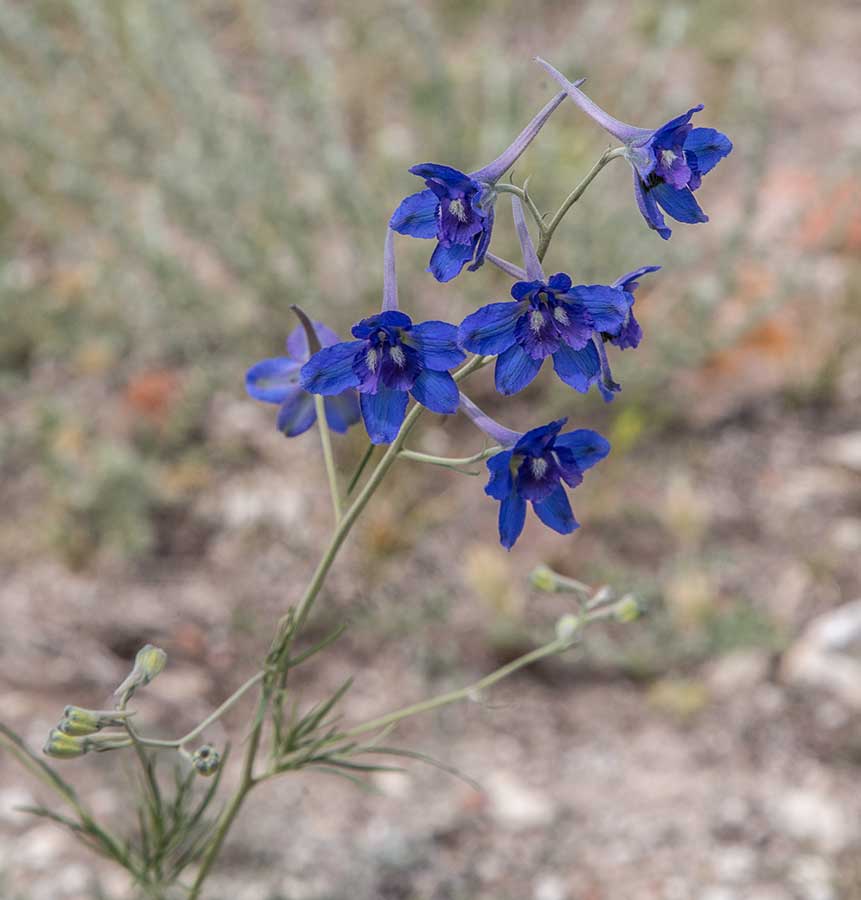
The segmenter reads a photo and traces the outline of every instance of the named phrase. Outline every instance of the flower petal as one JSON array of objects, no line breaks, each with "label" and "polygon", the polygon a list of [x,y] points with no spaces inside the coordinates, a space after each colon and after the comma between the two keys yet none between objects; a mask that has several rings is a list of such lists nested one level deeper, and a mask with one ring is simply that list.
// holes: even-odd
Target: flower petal
[{"label": "flower petal", "polygon": [[537,456],[526,456],[518,468],[516,479],[516,490],[523,498],[534,502],[542,500],[550,494],[559,484],[561,474],[558,464],[550,452]]},{"label": "flower petal", "polygon": [[484,489],[487,495],[497,500],[503,500],[515,489],[511,469],[512,451],[504,451],[489,458],[486,463],[490,474],[490,479]]},{"label": "flower petal", "polygon": [[339,433],[345,433],[351,425],[355,424],[360,419],[360,409],[357,394],[351,389],[340,394],[326,398],[324,402],[327,422],[331,429]]},{"label": "flower petal", "polygon": [[[382,351],[382,359],[379,374],[379,381],[388,388],[400,391],[410,391],[422,370],[422,366],[418,352],[407,344],[399,343]],[[361,378],[363,373],[359,373]]]},{"label": "flower petal", "polygon": [[645,266],[627,273],[615,281],[610,287],[619,288],[632,294],[639,285],[639,280],[643,275],[660,270],[662,266]]},{"label": "flower petal", "polygon": [[573,453],[579,468],[584,471],[593,466],[606,457],[610,451],[610,443],[598,433],[589,429],[578,429],[559,435],[554,442],[554,448],[563,448]]},{"label": "flower petal", "polygon": [[498,522],[500,541],[503,547],[510,550],[521,533],[525,522],[526,506],[526,501],[513,491],[501,501]]},{"label": "flower petal", "polygon": [[662,207],[665,212],[678,221],[690,224],[703,223],[708,221],[708,217],[699,206],[690,188],[676,189],[663,182],[654,186],[651,190],[651,194],[656,202]]},{"label": "flower petal", "polygon": [[375,394],[365,393],[360,394],[361,409],[365,426],[371,442],[375,444],[390,443],[395,439],[405,416],[408,397],[406,392],[391,390],[381,385]]},{"label": "flower petal", "polygon": [[[528,309],[518,320],[515,327],[515,338],[518,345],[530,355],[533,359],[541,361],[556,351],[562,342],[562,337],[556,325],[556,321],[551,310],[545,304],[537,308]],[[587,340],[591,333],[591,328],[587,333]]]},{"label": "flower petal", "polygon": [[586,393],[600,375],[600,362],[595,345],[591,342],[583,348],[576,350],[564,345],[553,354],[553,360],[554,370],[563,382],[581,392]]},{"label": "flower petal", "polygon": [[431,257],[427,271],[431,272],[438,281],[444,283],[454,279],[460,272],[466,263],[473,258],[475,247],[475,240],[466,244],[452,244],[446,248],[442,243],[438,243]]},{"label": "flower petal", "polygon": [[686,155],[693,153],[695,157],[695,171],[701,176],[709,172],[718,162],[732,151],[733,146],[728,137],[715,129],[709,128],[693,128],[685,139],[684,148]]},{"label": "flower petal", "polygon": [[316,414],[314,396],[306,391],[301,392],[286,400],[281,406],[277,419],[277,428],[288,437],[295,437],[307,431],[316,420]]},{"label": "flower petal", "polygon": [[527,386],[536,377],[544,360],[533,360],[519,345],[515,344],[497,358],[495,369],[495,387],[502,395],[510,395],[518,392]]},{"label": "flower petal", "polygon": [[578,528],[579,524],[574,517],[565,489],[561,485],[546,498],[538,502],[533,502],[533,509],[543,523],[553,530],[561,534],[569,534]]},{"label": "flower petal", "polygon": [[566,296],[572,297],[584,305],[591,315],[594,323],[594,329],[600,332],[614,333],[620,329],[626,318],[633,301],[633,296],[625,291],[605,285],[577,285]]},{"label": "flower petal", "polygon": [[495,218],[495,211],[493,205],[487,209],[483,224],[483,229],[478,239],[475,252],[475,258],[473,263],[468,267],[468,271],[475,271],[483,265],[491,239]]},{"label": "flower petal", "polygon": [[413,344],[419,353],[424,367],[438,371],[445,371],[461,363],[466,356],[458,346],[458,328],[452,324],[431,319],[416,326],[404,336],[404,342]]},{"label": "flower petal", "polygon": [[[299,325],[289,335],[286,342],[287,353],[300,363],[306,362],[310,355],[306,333],[303,326]],[[321,322],[315,320],[313,327],[322,347],[330,346],[342,341],[338,334]]]},{"label": "flower petal", "polygon": [[325,395],[339,394],[348,388],[358,386],[359,380],[353,369],[353,361],[357,354],[363,350],[365,344],[364,340],[338,343],[322,349],[303,365],[301,371],[301,385],[308,391]]},{"label": "flower petal", "polygon": [[652,195],[647,190],[636,169],[632,169],[633,173],[635,196],[640,211],[649,227],[656,231],[664,240],[668,240],[671,235],[671,229],[666,227],[665,220]]},{"label": "flower petal", "polygon": [[406,197],[394,212],[389,223],[389,228],[398,233],[418,238],[435,238],[437,234],[439,199],[429,188]]},{"label": "flower petal", "polygon": [[414,398],[424,406],[433,412],[444,414],[451,414],[457,411],[459,403],[459,395],[457,385],[449,372],[443,371],[435,371],[426,368],[416,379],[411,391]]},{"label": "flower petal", "polygon": [[299,372],[302,363],[287,357],[277,357],[263,360],[254,365],[246,373],[245,381],[247,393],[255,399],[270,403],[282,403],[290,397],[302,391]]},{"label": "flower petal", "polygon": [[513,345],[515,341],[515,328],[517,321],[524,311],[525,305],[517,302],[505,301],[486,305],[465,318],[458,329],[458,344],[471,352],[486,355],[498,355]]},{"label": "flower petal", "polygon": [[567,421],[566,417],[532,429],[521,435],[514,448],[515,453],[539,455],[549,448],[560,431]]},{"label": "flower petal", "polygon": [[466,192],[476,187],[475,180],[463,172],[452,167],[440,164],[428,163],[413,165],[409,170],[412,174],[452,190]]}]

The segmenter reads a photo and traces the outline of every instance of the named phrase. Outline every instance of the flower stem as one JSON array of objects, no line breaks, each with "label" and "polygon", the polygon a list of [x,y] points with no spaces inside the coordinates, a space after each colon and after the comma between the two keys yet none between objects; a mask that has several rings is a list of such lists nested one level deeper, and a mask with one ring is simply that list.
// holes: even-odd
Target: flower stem
[{"label": "flower stem", "polygon": [[[292,637],[297,634],[308,615],[340,548],[353,525],[397,458],[408,434],[423,411],[423,407],[416,403],[408,412],[395,439],[389,447],[358,495],[338,523],[323,556],[294,612],[283,615],[276,629],[273,647],[279,646],[288,628]],[[271,691],[265,681],[244,756],[240,782],[218,821],[215,831],[206,851],[199,871],[189,893],[188,900],[198,900],[202,886],[216,860],[228,832],[248,793],[264,776],[258,779],[254,777],[253,771]],[[474,356],[452,376],[458,382],[488,363],[492,357]]]},{"label": "flower stem", "polygon": [[571,639],[556,639],[521,656],[468,686],[453,690],[421,702],[405,707],[359,725],[341,734],[339,739],[349,739],[390,726],[406,718],[436,709],[473,696],[490,687],[518,670],[549,656],[555,655],[571,646]]},{"label": "flower stem", "polygon": [[325,401],[323,395],[315,394],[314,399],[323,455],[336,525],[340,521],[342,513],[339,488],[332,447],[330,430],[326,416]]},{"label": "flower stem", "polygon": [[246,797],[256,782],[253,773],[254,764],[260,741],[265,712],[269,699],[269,691],[263,689],[243,760],[243,766],[239,785],[218,820],[214,834],[208,846],[199,870],[188,894],[188,900],[198,900],[204,882],[217,858],[228,832]]},{"label": "flower stem", "polygon": [[495,190],[501,193],[509,193],[517,196],[528,209],[537,225],[540,234],[543,238],[547,228],[543,215],[533,200],[527,189],[528,179],[522,188],[512,184],[504,183],[495,185]]},{"label": "flower stem", "polygon": [[556,229],[569,210],[579,199],[597,175],[611,160],[623,156],[626,148],[621,147],[607,149],[583,179],[568,196],[550,221],[540,229],[540,238],[537,253],[539,260],[543,261],[551,240]]},{"label": "flower stem", "polygon": [[351,495],[362,475],[366,467],[373,455],[376,445],[369,442],[368,446],[353,474],[350,479],[346,492],[347,498]]},{"label": "flower stem", "polygon": [[145,737],[141,735],[136,735],[136,739],[141,745],[156,748],[179,748],[196,737],[234,706],[237,701],[250,689],[259,683],[265,676],[265,671],[261,670],[246,681],[212,713],[192,730],[178,739],[164,740]]},{"label": "flower stem", "polygon": [[406,449],[402,449],[399,454],[402,458],[435,465],[456,470],[460,467],[466,466],[487,459],[504,449],[498,445],[485,449],[469,457],[455,458],[440,457]]}]

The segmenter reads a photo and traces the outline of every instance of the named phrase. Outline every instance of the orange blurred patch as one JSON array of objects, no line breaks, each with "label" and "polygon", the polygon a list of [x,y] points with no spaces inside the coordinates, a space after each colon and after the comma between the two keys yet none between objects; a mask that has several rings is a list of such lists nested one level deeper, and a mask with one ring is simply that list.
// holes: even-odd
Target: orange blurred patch
[{"label": "orange blurred patch", "polygon": [[798,245],[805,249],[819,248],[826,244],[838,251],[858,251],[861,247],[861,180],[851,177],[841,180],[828,191],[817,191],[815,199],[808,207],[799,227],[797,238]]},{"label": "orange blurred patch", "polygon": [[178,372],[170,370],[149,370],[136,376],[128,383],[124,395],[125,402],[135,412],[158,424],[164,422],[177,401],[181,386],[181,378]]},{"label": "orange blurred patch", "polygon": [[779,361],[791,355],[802,337],[785,322],[772,319],[765,321],[742,337],[734,346],[717,352],[706,359],[701,370],[705,376],[718,376],[735,375],[747,368],[751,361],[761,362],[764,358],[774,361]]}]

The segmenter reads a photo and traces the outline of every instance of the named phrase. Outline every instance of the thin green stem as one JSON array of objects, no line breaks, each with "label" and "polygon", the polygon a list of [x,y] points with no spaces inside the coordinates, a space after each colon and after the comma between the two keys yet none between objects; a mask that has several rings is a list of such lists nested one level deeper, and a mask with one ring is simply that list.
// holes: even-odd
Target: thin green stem
[{"label": "thin green stem", "polygon": [[500,452],[503,448],[499,446],[493,446],[468,457],[456,458],[440,457],[406,449],[402,449],[399,454],[401,458],[448,468],[455,469],[482,461]]},{"label": "thin green stem", "polygon": [[535,221],[541,235],[543,236],[547,230],[547,226],[543,215],[533,200],[527,189],[528,179],[521,188],[513,184],[505,183],[495,185],[495,191],[502,193],[508,193],[518,197],[527,208]]},{"label": "thin green stem", "polygon": [[543,260],[556,229],[569,210],[579,199],[600,171],[612,160],[623,156],[626,148],[620,147],[612,149],[608,148],[602,155],[583,179],[568,196],[549,222],[542,227],[537,254],[539,261]]},{"label": "thin green stem", "polygon": [[347,488],[346,495],[348,497],[352,494],[366,467],[373,455],[376,445],[369,442],[368,446],[350,480]]},{"label": "thin green stem", "polygon": [[[416,404],[408,412],[395,439],[390,445],[363,487],[338,524],[326,549],[306,589],[295,610],[293,621],[294,634],[298,632],[307,617],[340,548],[357,519],[391,467],[397,459],[408,434],[423,411],[423,406]],[[453,375],[455,381],[459,381],[488,363],[489,357],[475,356]],[[281,619],[277,633],[281,633],[288,623],[286,616]]]},{"label": "thin green stem", "polygon": [[215,831],[202,861],[201,866],[189,891],[188,900],[198,900],[204,882],[208,876],[226,838],[227,834],[247,795],[256,783],[253,772],[256,757],[260,742],[265,712],[269,699],[269,692],[264,688],[261,695],[253,726],[248,740],[239,784],[218,820]]},{"label": "thin green stem", "polygon": [[336,525],[340,521],[342,513],[339,486],[332,447],[330,430],[328,424],[325,408],[325,398],[321,395],[315,393],[314,398],[317,420],[326,472]]},{"label": "thin green stem", "polygon": [[259,671],[245,682],[212,713],[188,733],[177,739],[164,740],[160,739],[148,738],[142,735],[136,735],[136,739],[141,745],[154,748],[179,748],[196,737],[234,706],[245,693],[260,682],[265,676],[265,671]]},{"label": "thin green stem", "polygon": [[476,695],[482,691],[487,689],[518,670],[549,656],[554,655],[568,648],[571,643],[569,639],[563,640],[557,639],[525,654],[477,681],[469,685],[403,708],[369,721],[350,729],[341,735],[341,739],[351,739],[376,730],[388,727],[406,718],[433,710]]},{"label": "thin green stem", "polygon": [[[327,547],[294,613],[287,614],[279,621],[272,647],[281,645],[287,628],[291,629],[291,638],[297,634],[308,615],[339,550],[351,528],[398,457],[404,441],[424,408],[416,403],[407,414],[398,434],[347,511],[338,523]],[[263,778],[255,779],[253,772],[267,706],[270,698],[270,690],[265,683],[244,757],[240,783],[219,819],[212,839],[208,846],[196,878],[190,890],[188,900],[198,900],[202,886],[216,860],[227,834],[249,791]],[[488,363],[491,357],[474,356],[453,377],[458,382]]]}]

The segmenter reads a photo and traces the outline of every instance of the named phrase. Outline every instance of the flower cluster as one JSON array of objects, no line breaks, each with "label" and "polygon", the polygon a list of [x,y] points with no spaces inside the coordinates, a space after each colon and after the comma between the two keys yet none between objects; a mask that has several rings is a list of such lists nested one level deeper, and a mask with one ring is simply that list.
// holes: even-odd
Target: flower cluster
[{"label": "flower cluster", "polygon": [[[428,162],[413,166],[409,171],[423,180],[426,188],[403,199],[391,217],[385,240],[383,298],[380,312],[354,324],[351,341],[342,341],[321,322],[313,325],[321,349],[311,354],[306,333],[300,328],[288,338],[288,356],[259,362],[247,374],[247,391],[258,400],[280,404],[277,425],[288,436],[300,435],[314,423],[318,409],[312,395],[324,396],[327,425],[342,433],[361,416],[372,444],[389,444],[404,440],[401,431],[410,397],[432,412],[451,415],[459,409],[499,444],[485,455],[490,477],[485,493],[500,502],[499,529],[501,544],[510,549],[522,531],[528,501],[543,524],[564,535],[578,528],[563,485],[574,488],[589,468],[609,453],[609,443],[594,431],[580,429],[562,434],[565,418],[520,433],[504,428],[484,414],[458,389],[452,370],[475,353],[463,375],[495,359],[494,387],[504,397],[520,392],[534,380],[549,356],[555,374],[566,385],[584,394],[594,385],[608,403],[621,388],[612,376],[606,344],[625,350],[638,347],[643,335],[633,309],[639,279],[661,268],[652,264],[640,267],[607,284],[576,284],[568,272],[546,275],[541,261],[552,233],[524,189],[500,182],[566,97],[623,144],[606,158],[623,155],[632,166],[636,201],[647,224],[666,240],[671,234],[663,214],[688,224],[708,221],[693,195],[705,176],[733,148],[728,138],[714,129],[693,127],[690,120],[701,104],[654,130],[627,125],[609,115],[555,68],[541,59],[537,60],[562,88],[492,163],[468,173],[448,165]],[[510,300],[487,303],[467,316],[459,325],[434,320],[416,323],[399,308],[393,233],[437,241],[427,269],[438,282],[447,282],[489,260],[513,278]],[[523,259],[523,267],[489,254],[498,199],[505,192],[511,194],[512,213]],[[537,252],[526,222],[523,203],[528,203],[543,238]]]}]

